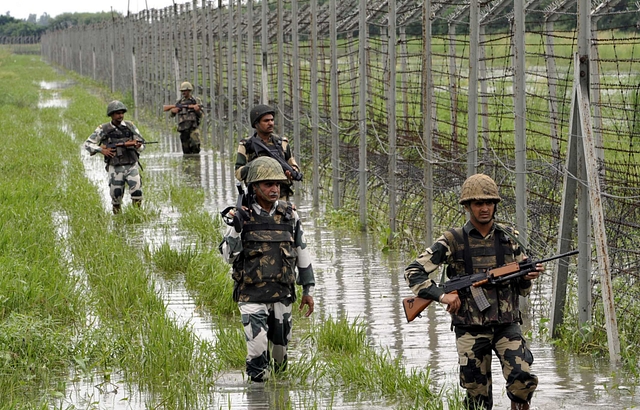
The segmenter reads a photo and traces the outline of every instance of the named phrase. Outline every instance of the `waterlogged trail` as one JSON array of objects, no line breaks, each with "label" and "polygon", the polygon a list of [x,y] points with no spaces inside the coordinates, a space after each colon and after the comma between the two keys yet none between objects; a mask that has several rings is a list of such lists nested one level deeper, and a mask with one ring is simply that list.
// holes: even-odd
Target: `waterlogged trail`
[{"label": "waterlogged trail", "polygon": [[[454,337],[447,314],[441,306],[431,306],[421,318],[407,324],[401,308],[401,299],[410,294],[402,276],[403,269],[410,261],[406,255],[380,252],[374,239],[367,234],[338,232],[323,226],[322,210],[312,210],[311,199],[303,195],[297,201],[316,273],[316,319],[330,316],[364,320],[373,345],[388,351],[392,357],[399,357],[408,369],[423,369],[430,367],[435,386],[449,391],[457,388],[457,360]],[[159,211],[159,221],[144,226],[138,236],[152,250],[168,242],[173,249],[192,244],[194,239],[185,236],[178,228],[179,211],[152,193],[161,191],[167,186],[184,184],[205,190],[204,209],[214,215],[226,206],[234,204],[236,196],[231,163],[220,164],[214,152],[205,150],[196,156],[182,156],[177,136],[167,131],[144,137],[161,143],[143,153],[141,160],[144,167],[143,184],[147,201],[156,201],[148,206]],[[532,409],[628,409],[640,407],[640,401],[635,386],[630,386],[610,368],[606,361],[566,355],[547,344],[532,340],[531,346],[535,359],[533,368],[539,379],[539,387],[535,394]],[[217,409],[287,409],[291,408],[374,409],[391,408],[383,404],[349,400],[339,392],[324,391],[313,392],[285,384],[248,385],[238,371],[225,374],[217,383],[206,408]],[[113,374],[109,384],[70,382],[65,404],[78,408],[129,409],[140,410],[148,408],[148,397],[136,390],[128,391],[118,374]],[[169,280],[154,277],[158,294],[162,296],[169,313],[178,324],[189,326],[199,339],[215,341],[215,321],[199,308],[180,280]],[[94,183],[102,196],[105,210],[111,209],[106,174],[101,158],[91,157],[79,148],[87,177]],[[510,405],[504,391],[504,383],[498,363],[494,362],[493,368],[495,409],[508,409]],[[533,311],[539,310],[544,298],[538,296],[532,300]],[[534,334],[538,331],[536,318],[532,327]],[[293,361],[299,354],[292,345]],[[129,205],[129,197],[125,195],[125,207]],[[540,289],[550,289],[547,282]],[[543,280],[550,282],[547,274]]]}]

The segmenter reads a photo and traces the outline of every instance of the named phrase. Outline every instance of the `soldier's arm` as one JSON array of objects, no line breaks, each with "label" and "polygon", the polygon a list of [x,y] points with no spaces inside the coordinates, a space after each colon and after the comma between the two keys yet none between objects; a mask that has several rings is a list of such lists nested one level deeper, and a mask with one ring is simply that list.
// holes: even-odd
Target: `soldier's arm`
[{"label": "soldier's arm", "polygon": [[282,137],[283,144],[283,148],[285,155],[285,159],[289,165],[295,169],[296,171],[300,172],[300,168],[295,159],[291,151],[291,148],[286,137]]},{"label": "soldier's arm", "polygon": [[[170,110],[170,117],[175,117],[179,111],[180,110],[176,108],[178,107],[175,107]],[[176,102],[174,105],[177,105],[181,103],[181,99],[177,101]]]},{"label": "soldier's arm", "polygon": [[94,155],[97,153],[102,151],[100,145],[102,137],[102,129],[99,125],[94,132],[90,135],[83,145],[84,149],[89,152],[90,155]]},{"label": "soldier's arm", "polygon": [[241,140],[238,147],[235,165],[235,176],[239,181],[243,181],[247,175],[244,175],[246,172],[247,159],[246,154],[245,141]]},{"label": "soldier's arm", "polygon": [[194,110],[199,118],[202,118],[203,114],[203,109],[202,111],[203,106],[202,101],[200,98],[196,97],[193,98],[196,100],[197,109],[194,109]]},{"label": "soldier's arm", "polygon": [[404,274],[406,282],[414,294],[425,299],[440,301],[444,295],[444,291],[431,277],[432,272],[437,272],[438,267],[447,261],[450,255],[450,251],[445,238],[441,237],[432,246],[428,248],[411,263],[407,267]]},{"label": "soldier's arm", "polygon": [[128,122],[127,125],[134,134],[134,140],[141,143],[139,146],[135,147],[135,150],[139,153],[140,153],[145,150],[145,145],[143,144],[144,140],[144,139],[141,135],[139,130],[133,122]]},{"label": "soldier's arm", "polygon": [[[531,293],[532,287],[532,281],[528,280],[521,276],[518,280],[518,294],[522,296],[527,296]],[[515,241],[511,241],[511,244],[514,250],[514,256],[517,262],[521,262],[527,258],[522,249]],[[515,233],[517,236],[517,231]]]},{"label": "soldier's arm", "polygon": [[296,211],[293,211],[295,222],[296,220],[296,226],[294,230],[294,243],[297,253],[297,260],[296,264],[298,271],[297,284],[303,286],[303,296],[307,295],[312,296],[314,288],[315,282],[314,274],[312,266],[310,253],[305,242],[303,229],[298,215]]},{"label": "soldier's arm", "polygon": [[233,264],[240,255],[243,249],[241,238],[241,233],[236,232],[235,227],[229,226],[224,234],[223,241],[220,247],[220,251],[225,261],[231,264]]}]

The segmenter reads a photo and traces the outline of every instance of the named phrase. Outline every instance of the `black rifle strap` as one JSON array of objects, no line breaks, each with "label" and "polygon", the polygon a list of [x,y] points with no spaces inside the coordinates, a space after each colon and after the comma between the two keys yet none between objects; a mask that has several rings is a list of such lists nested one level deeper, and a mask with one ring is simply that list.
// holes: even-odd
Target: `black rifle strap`
[{"label": "black rifle strap", "polygon": [[503,246],[500,240],[501,232],[500,230],[496,230],[494,226],[494,237],[496,252],[496,262],[497,262],[496,266],[503,266],[505,263],[505,254]]},{"label": "black rifle strap", "polygon": [[463,236],[463,256],[465,264],[465,270],[467,275],[471,275],[474,273],[473,268],[473,264],[471,256],[470,247],[468,237],[468,235],[466,231],[463,226],[462,230]]},{"label": "black rifle strap", "polygon": [[473,275],[473,265],[471,257],[471,253],[469,251],[469,243],[467,234],[463,226],[461,229],[463,235],[461,239],[456,229],[450,229],[451,233],[455,239],[458,247],[461,245],[463,246],[463,257],[465,268],[465,275]]},{"label": "black rifle strap", "polygon": [[[274,152],[266,146],[266,145],[262,140],[261,138],[254,134],[252,138],[252,143],[256,145],[260,148],[265,151],[265,153],[274,158],[275,159],[279,159],[274,157]],[[284,152],[281,146],[279,146],[275,145],[280,157],[281,157],[282,161],[282,162],[286,162],[285,158],[284,157]]]}]

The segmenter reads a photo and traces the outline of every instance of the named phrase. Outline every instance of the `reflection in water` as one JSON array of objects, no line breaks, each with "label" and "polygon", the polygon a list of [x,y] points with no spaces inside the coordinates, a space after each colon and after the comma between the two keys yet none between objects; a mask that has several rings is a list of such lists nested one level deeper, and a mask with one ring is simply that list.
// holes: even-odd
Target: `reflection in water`
[{"label": "reflection in water", "polygon": [[291,407],[289,392],[288,388],[269,385],[255,385],[255,384],[248,387],[245,394],[247,409],[250,410],[286,409]]},{"label": "reflection in water", "polygon": [[[97,408],[107,410],[134,410],[145,409],[145,401],[143,396],[135,390],[129,390],[128,385],[119,373],[110,373],[110,380],[98,382],[91,378],[81,381],[77,381],[77,376],[71,375],[69,385],[68,383],[66,397],[60,401],[60,408],[85,409],[92,409]],[[95,406],[99,403],[99,407]]]},{"label": "reflection in water", "polygon": [[189,176],[189,181],[193,183],[198,187],[202,187],[203,183],[202,184],[201,156],[198,154],[188,154],[183,156],[181,165],[182,167],[183,173]]},{"label": "reflection in water", "polygon": [[[60,92],[55,91],[51,93],[45,93],[48,95],[45,99],[41,91],[40,100],[38,103],[38,108],[66,108],[69,101],[60,97]],[[41,90],[58,90],[63,89],[68,87],[73,83],[69,82],[48,82],[42,81],[39,83]]]}]

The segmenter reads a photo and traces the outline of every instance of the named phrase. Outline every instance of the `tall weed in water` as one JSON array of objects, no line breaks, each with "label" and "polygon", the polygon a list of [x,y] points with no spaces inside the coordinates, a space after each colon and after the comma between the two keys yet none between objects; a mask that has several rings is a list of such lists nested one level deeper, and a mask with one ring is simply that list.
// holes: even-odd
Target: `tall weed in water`
[{"label": "tall weed in water", "polygon": [[[330,317],[313,327],[301,341],[309,346],[305,350],[316,353],[305,357],[301,362],[307,369],[312,368],[316,370],[315,383],[327,383],[334,389],[343,391],[355,401],[373,400],[373,392],[377,392],[377,397],[386,399],[393,403],[394,408],[442,409],[443,392],[434,393],[428,371],[408,370],[404,368],[400,358],[392,358],[387,351],[380,351],[372,346],[368,340],[363,322],[356,319],[350,323],[344,318],[335,319]],[[309,374],[301,373],[294,362],[291,374],[305,377]]]},{"label": "tall weed in water", "polygon": [[64,181],[60,177],[64,158],[68,153],[67,147],[57,145],[65,138],[57,126],[58,108],[37,108],[40,92],[39,82],[61,80],[52,70],[40,63],[38,56],[14,56],[0,48],[0,110],[2,114],[3,148],[0,152],[0,270],[0,379],[0,408],[19,408],[47,401],[43,392],[55,391],[57,377],[68,372],[76,350],[76,343],[83,338],[75,331],[84,329],[86,306],[76,279],[70,274],[64,240],[58,232],[63,228],[64,203],[59,194]]}]

